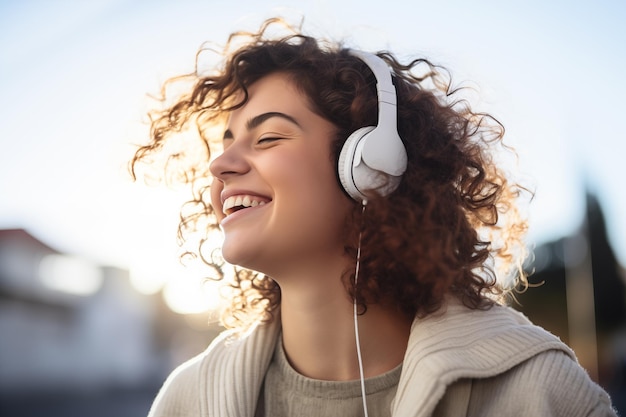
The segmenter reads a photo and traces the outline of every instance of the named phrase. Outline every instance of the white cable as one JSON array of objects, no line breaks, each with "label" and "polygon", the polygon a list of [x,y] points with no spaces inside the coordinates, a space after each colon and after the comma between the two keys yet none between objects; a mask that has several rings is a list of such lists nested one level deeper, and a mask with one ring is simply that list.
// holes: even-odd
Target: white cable
[{"label": "white cable", "polygon": [[[360,266],[361,242],[362,232],[362,228],[359,232],[356,265],[355,271],[354,288],[355,294],[353,301],[354,324],[356,345],[359,369],[363,405],[364,413],[364,417],[368,417],[368,413],[366,395],[362,356],[361,353],[359,332],[358,323],[357,303],[356,296],[356,291]],[[363,204],[362,215],[364,215],[367,200],[363,200]]]}]

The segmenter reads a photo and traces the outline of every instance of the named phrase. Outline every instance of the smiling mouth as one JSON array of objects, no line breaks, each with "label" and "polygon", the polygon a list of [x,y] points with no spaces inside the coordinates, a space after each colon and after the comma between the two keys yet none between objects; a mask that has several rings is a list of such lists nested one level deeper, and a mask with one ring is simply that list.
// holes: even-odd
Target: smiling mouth
[{"label": "smiling mouth", "polygon": [[228,216],[240,210],[264,205],[270,201],[269,199],[257,196],[247,195],[237,195],[229,197],[224,201],[223,206],[223,213]]}]

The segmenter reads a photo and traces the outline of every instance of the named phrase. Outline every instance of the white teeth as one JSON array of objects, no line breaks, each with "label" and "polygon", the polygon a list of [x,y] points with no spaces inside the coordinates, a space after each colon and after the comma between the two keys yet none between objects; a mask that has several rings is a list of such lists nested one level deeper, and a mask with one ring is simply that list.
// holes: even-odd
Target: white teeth
[{"label": "white teeth", "polygon": [[227,215],[226,211],[234,207],[242,206],[243,207],[256,207],[265,204],[267,202],[260,200],[256,197],[248,195],[239,195],[237,196],[232,196],[226,199],[223,204],[223,210]]}]

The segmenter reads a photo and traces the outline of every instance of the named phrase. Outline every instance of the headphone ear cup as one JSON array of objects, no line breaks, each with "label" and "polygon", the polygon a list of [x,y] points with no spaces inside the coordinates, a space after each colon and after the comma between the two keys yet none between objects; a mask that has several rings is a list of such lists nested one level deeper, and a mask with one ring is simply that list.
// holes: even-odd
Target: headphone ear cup
[{"label": "headphone ear cup", "polygon": [[373,126],[367,126],[357,130],[350,135],[345,142],[339,155],[338,168],[338,175],[341,183],[345,191],[355,200],[360,202],[368,199],[368,197],[360,191],[370,189],[369,184],[361,184],[357,175],[355,175],[355,167],[363,163],[361,159],[361,151],[364,143],[363,142],[369,133],[376,128]]},{"label": "headphone ear cup", "polygon": [[370,69],[376,79],[376,84],[378,107],[378,122],[376,126],[369,126],[358,129],[349,136],[341,150],[338,163],[338,174],[340,182],[345,190],[354,200],[365,203],[372,193],[382,198],[393,192],[400,185],[401,178],[407,167],[407,154],[406,149],[397,131],[397,104],[396,89],[393,83],[392,72],[383,59],[375,55],[359,51],[351,51],[351,54],[363,61]]}]

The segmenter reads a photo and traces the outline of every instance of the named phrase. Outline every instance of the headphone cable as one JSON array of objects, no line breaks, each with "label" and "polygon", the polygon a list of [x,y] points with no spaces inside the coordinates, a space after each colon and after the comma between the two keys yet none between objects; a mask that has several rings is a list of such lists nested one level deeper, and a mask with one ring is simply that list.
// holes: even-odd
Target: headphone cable
[{"label": "headphone cable", "polygon": [[[356,291],[360,266],[361,243],[362,237],[362,226],[359,232],[357,254],[355,272],[354,286],[355,294],[353,298],[353,303],[354,325],[357,354],[359,369],[361,388],[364,413],[364,417],[368,417],[367,401],[366,398],[365,381],[363,367],[363,363],[360,344],[358,321],[357,302]],[[362,200],[362,218],[364,222],[364,217],[367,200]]]}]

